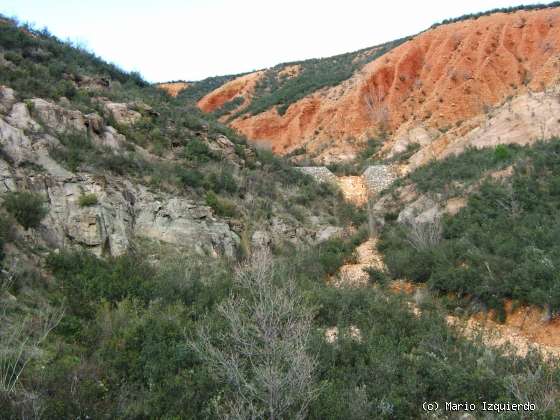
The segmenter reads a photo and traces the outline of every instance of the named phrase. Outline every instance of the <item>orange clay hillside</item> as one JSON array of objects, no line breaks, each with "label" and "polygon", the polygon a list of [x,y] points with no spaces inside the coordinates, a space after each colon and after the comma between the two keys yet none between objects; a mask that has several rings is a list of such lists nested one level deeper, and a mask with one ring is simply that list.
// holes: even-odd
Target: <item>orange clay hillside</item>
[{"label": "orange clay hillside", "polygon": [[231,81],[226,83],[202,98],[197,104],[202,111],[207,112],[211,112],[219,108],[236,97],[240,97],[244,98],[244,102],[239,106],[243,107],[249,100],[252,94],[256,84],[263,74],[263,71],[258,71],[237,78]]},{"label": "orange clay hillside", "polygon": [[[275,105],[255,115],[240,112],[228,123],[255,142],[264,141],[271,144],[275,153],[286,154],[304,146],[307,156],[326,163],[353,159],[367,139],[385,131],[389,135],[382,151],[387,155],[398,153],[411,143],[418,143],[422,146],[411,162],[420,164],[431,158],[462,150],[473,137],[471,132],[487,124],[496,115],[509,122],[508,129],[499,126],[484,134],[498,142],[520,142],[533,140],[540,136],[560,134],[560,127],[555,116],[554,101],[547,101],[560,79],[560,7],[536,10],[499,13],[435,27],[416,36],[361,67],[350,78],[335,86],[322,88],[290,104],[281,116]],[[263,72],[256,72],[234,80],[203,97],[199,102],[201,109],[211,112],[238,95],[248,98]],[[552,121],[535,121],[531,114],[544,115],[547,108]],[[515,132],[514,118],[525,118],[522,130]],[[508,107],[510,114],[506,113],[501,107]]]},{"label": "orange clay hillside", "polygon": [[188,87],[190,83],[184,82],[169,82],[167,83],[161,83],[157,84],[157,86],[167,92],[170,96],[175,97],[182,91]]}]

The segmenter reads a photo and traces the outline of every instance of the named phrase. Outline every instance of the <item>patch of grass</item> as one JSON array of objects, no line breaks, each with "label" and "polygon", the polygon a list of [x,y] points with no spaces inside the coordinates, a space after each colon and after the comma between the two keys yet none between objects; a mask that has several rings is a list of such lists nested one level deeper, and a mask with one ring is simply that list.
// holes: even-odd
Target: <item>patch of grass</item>
[{"label": "patch of grass", "polygon": [[231,201],[225,198],[220,197],[212,191],[208,191],[205,198],[206,204],[210,207],[215,211],[217,215],[225,217],[234,217],[239,214],[236,205]]},{"label": "patch of grass", "polygon": [[94,193],[81,194],[78,200],[80,207],[86,207],[93,206],[97,204],[98,204],[98,199],[96,194]]}]

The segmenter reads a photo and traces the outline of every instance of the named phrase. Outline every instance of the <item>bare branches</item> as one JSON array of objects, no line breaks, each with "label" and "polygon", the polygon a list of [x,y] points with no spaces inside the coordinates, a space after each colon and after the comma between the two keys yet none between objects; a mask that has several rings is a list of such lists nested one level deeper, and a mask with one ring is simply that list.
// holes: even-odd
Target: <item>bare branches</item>
[{"label": "bare branches", "polygon": [[408,223],[407,241],[417,250],[423,250],[437,245],[441,239],[443,231],[440,217],[435,217],[432,221],[421,222],[417,221]]},{"label": "bare branches", "polygon": [[317,396],[317,389],[313,381],[313,373],[317,362],[306,353],[311,328],[312,314],[304,305],[291,279],[285,279],[278,285],[270,250],[262,249],[254,253],[248,262],[239,268],[236,274],[236,293],[218,308],[227,326],[226,331],[213,337],[207,328],[199,331],[198,341],[190,345],[208,365],[217,377],[231,385],[236,390],[221,409],[221,416],[229,418],[304,418],[309,404]]},{"label": "bare branches", "polygon": [[385,96],[379,86],[373,85],[368,85],[367,89],[363,96],[364,102],[369,115],[373,123],[379,126],[380,130],[383,131],[387,129],[389,121],[389,114],[387,105],[383,103]]},{"label": "bare branches", "polygon": [[18,314],[12,315],[7,315],[4,295],[14,280],[15,270],[2,274],[0,286],[0,302],[4,309],[0,315],[0,324],[2,328],[0,332],[0,393],[13,394],[16,390],[20,376],[31,358],[35,356],[39,349],[39,345],[45,340],[50,332],[58,325],[64,314],[64,309],[48,307],[40,309],[38,314],[22,316]]}]

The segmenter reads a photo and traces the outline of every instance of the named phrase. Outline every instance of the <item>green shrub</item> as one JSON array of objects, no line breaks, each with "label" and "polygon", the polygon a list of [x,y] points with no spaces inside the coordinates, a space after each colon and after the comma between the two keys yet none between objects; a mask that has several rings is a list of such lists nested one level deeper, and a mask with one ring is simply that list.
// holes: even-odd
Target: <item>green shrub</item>
[{"label": "green shrub", "polygon": [[196,139],[192,139],[185,145],[184,150],[184,158],[187,160],[197,162],[207,162],[212,159],[215,159],[215,155],[209,148],[207,144],[200,140]]},{"label": "green shrub", "polygon": [[383,286],[387,284],[390,280],[388,276],[382,271],[372,267],[368,267],[365,271],[368,273],[369,277],[369,283],[372,284],[378,284]]},{"label": "green shrub", "polygon": [[3,204],[8,213],[12,215],[24,229],[37,228],[40,224],[40,223],[49,211],[45,205],[45,200],[38,194],[30,192],[10,192],[5,195]]},{"label": "green shrub", "polygon": [[209,191],[206,195],[206,204],[210,207],[215,211],[217,215],[225,217],[235,217],[238,213],[236,205],[231,201],[220,197],[216,195],[213,191]]},{"label": "green shrub", "polygon": [[503,161],[509,159],[511,155],[508,147],[504,145],[497,145],[494,151],[494,156],[496,161]]},{"label": "green shrub", "polygon": [[181,166],[177,168],[177,175],[181,184],[191,187],[196,188],[200,187],[203,183],[204,179],[204,175],[199,171],[195,169],[190,169]]},{"label": "green shrub", "polygon": [[97,197],[95,193],[88,193],[80,195],[79,199],[79,203],[80,207],[85,207],[97,205],[98,201]]},{"label": "green shrub", "polygon": [[229,167],[225,166],[218,172],[213,172],[209,174],[206,180],[207,187],[216,193],[219,193],[224,191],[230,193],[235,193],[238,189],[238,187],[232,171]]},{"label": "green shrub", "polygon": [[489,148],[483,149],[469,148],[459,155],[448,157],[421,167],[409,175],[410,180],[415,183],[420,192],[427,192],[457,194],[474,182],[478,181],[486,171],[503,169],[517,159],[527,154],[528,149],[515,145],[500,145],[494,149]]},{"label": "green shrub", "polygon": [[[538,143],[532,147],[522,149],[506,147],[493,150],[469,151],[452,159],[459,174],[464,173],[462,178],[474,181],[474,174],[462,170],[467,167],[461,157],[472,163],[477,162],[475,157],[479,155],[481,167],[491,167],[497,156],[501,162],[513,162],[514,173],[511,179],[505,181],[487,180],[469,197],[468,204],[457,215],[443,219],[443,240],[438,244],[426,249],[416,249],[407,239],[407,228],[396,223],[386,225],[380,239],[379,248],[384,254],[386,263],[393,278],[407,278],[414,281],[427,282],[435,289],[444,293],[450,292],[480,300],[492,308],[500,309],[505,298],[536,305],[550,305],[554,313],[560,310],[560,279],[557,268],[560,264],[560,246],[556,238],[560,237],[560,218],[557,213],[560,206],[560,140],[552,140],[545,143]],[[449,162],[436,162],[418,171],[434,174],[434,167],[441,169],[448,166]],[[471,172],[481,174],[480,168],[476,168]],[[410,178],[415,179],[419,174],[412,174]],[[433,185],[432,180],[426,186]]]},{"label": "green shrub", "polygon": [[354,250],[352,244],[340,238],[334,238],[323,243],[318,246],[319,250],[318,260],[320,264],[324,269],[327,274],[332,275],[353,255]]},{"label": "green shrub", "polygon": [[4,258],[4,245],[12,240],[12,222],[8,216],[2,212],[0,215],[0,265]]},{"label": "green shrub", "polygon": [[126,297],[132,297],[148,302],[155,286],[152,282],[153,268],[139,255],[126,254],[119,257],[107,259],[101,259],[87,252],[63,252],[59,254],[50,254],[46,262],[49,269],[61,282],[62,291],[67,299],[69,312],[74,315],[81,317],[90,318],[94,316],[95,304],[105,300],[115,303]]}]

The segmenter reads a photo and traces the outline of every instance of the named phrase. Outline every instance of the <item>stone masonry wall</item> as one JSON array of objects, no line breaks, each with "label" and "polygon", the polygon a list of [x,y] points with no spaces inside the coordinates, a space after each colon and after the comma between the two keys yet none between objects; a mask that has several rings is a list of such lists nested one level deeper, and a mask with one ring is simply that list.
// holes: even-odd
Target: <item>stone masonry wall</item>
[{"label": "stone masonry wall", "polygon": [[315,167],[298,167],[299,170],[311,176],[320,182],[337,183],[337,178],[328,168],[321,166]]},{"label": "stone masonry wall", "polygon": [[[366,168],[361,176],[367,190],[368,194],[377,194],[384,189],[391,185],[398,177],[398,176],[394,168],[390,165],[373,165]],[[299,170],[311,176],[320,182],[327,182],[337,184],[339,184],[339,180],[337,176],[332,173],[329,169],[323,166],[318,166],[316,167],[298,167]]]},{"label": "stone masonry wall", "polygon": [[376,194],[389,186],[395,181],[397,177],[395,173],[390,165],[372,165],[365,170],[362,175],[365,184],[369,194]]}]

